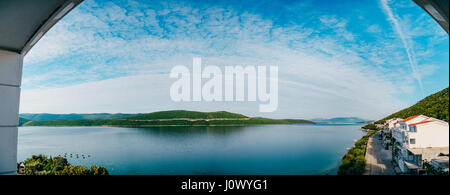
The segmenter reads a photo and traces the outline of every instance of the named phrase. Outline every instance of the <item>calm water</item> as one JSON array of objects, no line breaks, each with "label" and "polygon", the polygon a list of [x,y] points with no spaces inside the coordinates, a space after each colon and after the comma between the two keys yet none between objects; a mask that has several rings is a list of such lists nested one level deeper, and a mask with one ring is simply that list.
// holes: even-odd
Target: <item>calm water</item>
[{"label": "calm water", "polygon": [[341,158],[345,153],[347,148],[352,146],[355,139],[359,139],[364,133],[360,130],[360,125],[268,125],[264,126],[230,127],[163,127],[141,128],[97,127],[19,127],[18,161],[22,161],[34,154],[42,154],[55,156],[67,154],[68,161],[73,164],[90,165],[95,164],[104,166],[113,174],[336,174]]}]

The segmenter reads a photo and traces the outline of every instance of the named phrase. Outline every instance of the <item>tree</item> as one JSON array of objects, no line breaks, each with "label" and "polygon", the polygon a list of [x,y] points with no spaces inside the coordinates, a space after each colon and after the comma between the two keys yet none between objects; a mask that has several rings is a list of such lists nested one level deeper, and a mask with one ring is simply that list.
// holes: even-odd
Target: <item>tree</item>
[{"label": "tree", "polygon": [[98,167],[94,165],[91,166],[90,174],[93,175],[108,175],[108,173],[107,169],[101,166]]},{"label": "tree", "polygon": [[431,163],[425,160],[424,162],[423,160],[423,167],[425,174],[430,175],[449,175],[449,173],[448,171],[444,171],[442,168],[433,166]]},{"label": "tree", "polygon": [[106,168],[101,166],[97,167],[98,166],[91,166],[90,170],[86,166],[72,165],[69,164],[66,158],[60,157],[49,157],[42,155],[34,155],[23,162],[25,166],[22,172],[26,175],[107,175],[109,174]]}]

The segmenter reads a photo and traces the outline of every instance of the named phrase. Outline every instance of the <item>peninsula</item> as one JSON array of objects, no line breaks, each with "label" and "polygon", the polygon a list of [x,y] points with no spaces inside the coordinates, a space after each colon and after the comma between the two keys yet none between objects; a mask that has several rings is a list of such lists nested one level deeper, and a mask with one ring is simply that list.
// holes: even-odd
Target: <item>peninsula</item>
[{"label": "peninsula", "polygon": [[273,119],[257,117],[250,117],[243,115],[224,111],[212,112],[203,112],[180,110],[173,110],[171,111],[163,111],[137,115],[120,118],[93,120],[95,119],[65,119],[43,120],[30,120],[22,118],[20,120],[20,126],[118,126],[135,127],[158,126],[232,126],[255,125],[284,124],[315,124],[314,122],[301,119]]}]

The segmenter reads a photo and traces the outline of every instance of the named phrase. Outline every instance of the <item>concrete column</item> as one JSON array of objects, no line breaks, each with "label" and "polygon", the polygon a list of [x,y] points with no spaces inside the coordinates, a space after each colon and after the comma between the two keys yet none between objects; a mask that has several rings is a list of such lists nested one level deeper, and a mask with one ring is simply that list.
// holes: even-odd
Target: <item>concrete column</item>
[{"label": "concrete column", "polygon": [[20,89],[22,73],[23,59],[23,55],[13,52],[0,50],[0,174],[16,174],[17,164],[18,123],[19,106],[20,98]]}]

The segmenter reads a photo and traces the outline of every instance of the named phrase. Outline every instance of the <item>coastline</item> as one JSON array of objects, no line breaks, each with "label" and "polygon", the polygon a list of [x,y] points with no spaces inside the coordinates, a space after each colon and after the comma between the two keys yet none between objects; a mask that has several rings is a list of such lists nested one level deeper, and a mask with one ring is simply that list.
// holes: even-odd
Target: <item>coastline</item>
[{"label": "coastline", "polygon": [[[342,161],[340,166],[339,167],[338,171],[338,175],[361,175],[365,173],[366,169],[366,160],[365,156],[367,151],[367,145],[370,137],[371,137],[379,131],[380,130],[368,130],[366,135],[362,136],[363,137],[358,140],[357,140],[352,148],[348,149],[348,152],[342,157]],[[364,127],[360,129],[363,131]]]},{"label": "coastline", "polygon": [[[135,128],[144,127],[192,127],[190,126],[197,127],[205,127],[212,126],[216,127],[225,126],[223,127],[232,126],[254,126],[259,125],[263,126],[272,125],[304,125],[325,126],[340,126],[361,125],[358,123],[353,123],[355,124],[350,123],[340,124],[341,123],[331,124],[327,124],[317,123],[313,124],[307,123],[275,123],[271,124],[219,124],[197,125],[72,125],[74,126],[68,125],[34,125],[18,126],[21,127],[137,127]],[[362,128],[361,131],[365,131]]]}]

